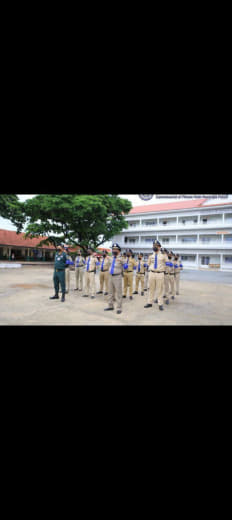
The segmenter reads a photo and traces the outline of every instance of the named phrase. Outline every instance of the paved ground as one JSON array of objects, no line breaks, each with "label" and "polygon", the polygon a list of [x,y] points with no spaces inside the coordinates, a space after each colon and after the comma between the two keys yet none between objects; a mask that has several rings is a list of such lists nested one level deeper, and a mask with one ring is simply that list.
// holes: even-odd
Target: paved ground
[{"label": "paved ground", "polygon": [[[147,296],[133,295],[133,301],[123,299],[123,313],[117,316],[116,311],[103,312],[107,304],[107,296],[97,295],[94,300],[81,297],[82,293],[73,290],[75,286],[73,270],[71,274],[71,290],[63,304],[60,300],[48,300],[54,293],[52,277],[53,277],[53,266],[37,266],[24,266],[18,269],[0,269],[0,325],[232,325],[232,273],[193,271],[186,270],[181,273],[181,294],[168,306],[164,304],[164,312],[159,311],[158,305],[154,304],[152,308],[144,309]],[[96,278],[97,291],[99,287],[99,276],[97,273]]]}]

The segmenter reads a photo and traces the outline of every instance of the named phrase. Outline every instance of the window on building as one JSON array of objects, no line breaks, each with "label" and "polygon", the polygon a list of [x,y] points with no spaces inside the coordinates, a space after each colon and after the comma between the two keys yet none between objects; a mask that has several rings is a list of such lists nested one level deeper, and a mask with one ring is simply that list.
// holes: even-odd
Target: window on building
[{"label": "window on building", "polygon": [[206,256],[202,256],[201,259],[201,265],[208,265],[210,261],[210,257]]},{"label": "window on building", "polygon": [[197,240],[197,238],[195,237],[182,237],[181,240],[181,242],[196,242]]},{"label": "window on building", "polygon": [[224,261],[226,263],[232,263],[232,256],[225,256]]},{"label": "window on building", "polygon": [[203,223],[207,223],[208,219],[207,218],[203,218],[202,221]]},{"label": "window on building", "polygon": [[225,233],[224,237],[224,241],[232,241],[232,235],[226,235]]}]

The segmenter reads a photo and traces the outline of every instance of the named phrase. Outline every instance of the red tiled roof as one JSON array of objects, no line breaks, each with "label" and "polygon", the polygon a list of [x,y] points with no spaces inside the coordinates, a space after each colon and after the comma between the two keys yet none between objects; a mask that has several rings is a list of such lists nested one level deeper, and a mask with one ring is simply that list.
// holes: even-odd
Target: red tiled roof
[{"label": "red tiled roof", "polygon": [[179,201],[168,203],[162,203],[153,205],[141,206],[134,207],[129,213],[129,215],[143,213],[156,212],[165,211],[169,211],[181,209],[187,209],[202,206],[203,203],[207,201],[206,197],[198,200],[193,200]]},{"label": "red tiled roof", "polygon": [[[25,238],[25,233],[20,233],[18,234],[14,231],[0,229],[0,245],[3,246],[3,245],[8,246],[34,247],[38,247],[39,242],[43,239],[48,238],[46,237],[35,238],[29,239],[31,238]],[[54,249],[56,248],[52,245],[42,245],[41,248],[46,249]]]}]

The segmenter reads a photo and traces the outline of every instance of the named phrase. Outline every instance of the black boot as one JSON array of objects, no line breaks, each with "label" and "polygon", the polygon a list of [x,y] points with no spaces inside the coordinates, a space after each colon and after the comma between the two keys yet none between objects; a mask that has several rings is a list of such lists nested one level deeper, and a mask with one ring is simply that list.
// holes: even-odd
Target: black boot
[{"label": "black boot", "polygon": [[152,307],[152,304],[147,304],[143,307],[145,308]]},{"label": "black boot", "polygon": [[168,305],[169,303],[169,299],[166,299],[165,303]]},{"label": "black boot", "polygon": [[59,299],[58,293],[54,293],[56,294],[52,297],[49,298],[51,299]]},{"label": "black boot", "polygon": [[65,300],[65,293],[62,293],[62,297],[61,302],[64,302]]},{"label": "black boot", "polygon": [[159,308],[160,311],[163,311],[164,310],[162,305],[160,305]]},{"label": "black boot", "polygon": [[153,303],[158,303],[158,299],[157,299],[153,301],[155,302]]}]

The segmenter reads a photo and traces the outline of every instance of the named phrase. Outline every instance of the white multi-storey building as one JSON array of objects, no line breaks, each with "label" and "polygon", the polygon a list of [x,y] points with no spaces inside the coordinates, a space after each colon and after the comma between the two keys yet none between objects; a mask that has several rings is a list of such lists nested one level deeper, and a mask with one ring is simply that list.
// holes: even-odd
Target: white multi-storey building
[{"label": "white multi-storey building", "polygon": [[135,254],[142,252],[146,257],[152,252],[153,240],[157,239],[167,249],[180,254],[185,268],[197,269],[202,268],[215,268],[221,270],[232,270],[232,198],[228,195],[228,202],[204,198],[171,202],[165,202],[135,206],[125,218],[128,223],[128,228],[123,230],[119,235],[114,236],[112,240],[119,243],[123,252],[127,248],[131,248]]}]

